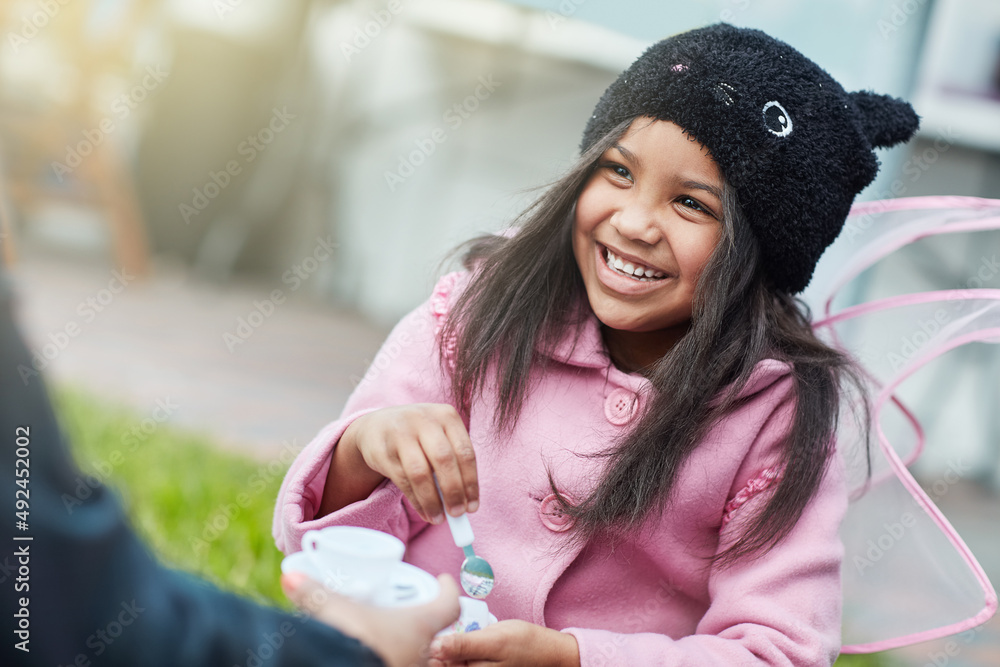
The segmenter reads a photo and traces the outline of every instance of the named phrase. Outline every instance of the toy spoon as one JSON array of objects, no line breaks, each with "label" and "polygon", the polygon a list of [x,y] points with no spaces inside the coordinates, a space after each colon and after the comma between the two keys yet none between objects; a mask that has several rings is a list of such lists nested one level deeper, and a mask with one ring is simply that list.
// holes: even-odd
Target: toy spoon
[{"label": "toy spoon", "polygon": [[[472,598],[482,599],[488,596],[495,584],[495,576],[489,563],[483,558],[476,555],[472,546],[474,537],[467,513],[457,517],[452,517],[445,509],[445,516],[453,537],[456,546],[462,549],[466,557],[463,562],[460,571],[460,583],[467,594]],[[435,476],[435,483],[444,508],[444,500]]]}]

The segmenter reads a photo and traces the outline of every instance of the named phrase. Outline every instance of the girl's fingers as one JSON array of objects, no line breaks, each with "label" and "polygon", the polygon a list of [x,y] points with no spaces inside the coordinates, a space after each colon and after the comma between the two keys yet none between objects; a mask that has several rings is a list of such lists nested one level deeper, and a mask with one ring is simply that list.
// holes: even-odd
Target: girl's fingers
[{"label": "girl's fingers", "polygon": [[466,512],[466,503],[465,490],[459,465],[453,445],[441,424],[434,423],[423,430],[419,435],[421,445],[431,466],[448,512],[453,516],[458,516]]},{"label": "girl's fingers", "polygon": [[446,663],[469,664],[478,664],[478,661],[502,661],[505,650],[502,634],[491,633],[480,630],[475,632],[458,633],[435,639],[430,646],[430,657]]},{"label": "girl's fingers", "polygon": [[420,516],[429,521],[427,509],[423,506],[414,486],[408,475],[408,470],[415,470],[419,465],[423,455],[417,443],[415,442],[403,447],[387,448],[391,450],[389,454],[390,460],[388,464],[386,476],[397,486]]},{"label": "girl's fingers", "polygon": [[473,512],[478,509],[478,476],[475,452],[468,433],[460,418],[455,412],[454,419],[449,419],[443,424],[446,437],[450,443],[457,467],[464,498],[464,511]]},{"label": "girl's fingers", "polygon": [[[376,441],[365,446],[363,455],[369,467],[392,480],[408,499],[420,516],[431,523],[439,523],[444,520],[445,506],[452,517],[478,509],[478,481],[474,451],[466,429],[457,411],[451,405],[427,404],[395,408],[401,414],[387,415]],[[434,480],[436,476],[441,492],[440,497]]]},{"label": "girl's fingers", "polygon": [[401,468],[401,479],[397,484],[413,505],[415,510],[426,520],[431,523],[439,523],[444,521],[443,509],[434,484],[433,471],[421,446],[417,445],[399,449],[399,464]]}]

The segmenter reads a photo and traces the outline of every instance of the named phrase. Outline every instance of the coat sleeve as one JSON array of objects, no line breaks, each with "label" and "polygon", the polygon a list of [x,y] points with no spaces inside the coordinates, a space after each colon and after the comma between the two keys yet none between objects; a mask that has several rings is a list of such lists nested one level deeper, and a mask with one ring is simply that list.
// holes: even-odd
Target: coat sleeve
[{"label": "coat sleeve", "polygon": [[5,640],[0,647],[0,665],[41,666],[61,665],[142,666],[154,667],[254,664],[264,667],[323,665],[353,667],[382,665],[375,654],[356,640],[308,618],[257,605],[159,564],[130,528],[116,496],[96,481],[92,487],[73,463],[41,380],[15,327],[0,272],[0,432],[4,441],[0,449],[0,491],[13,515],[15,492],[31,501],[22,514],[25,522],[12,540],[13,518],[0,550],[0,612]]},{"label": "coat sleeve", "polygon": [[321,502],[334,448],[349,425],[360,416],[384,407],[418,403],[454,403],[450,396],[450,373],[441,363],[438,341],[446,313],[469,277],[464,271],[442,276],[428,300],[406,316],[394,327],[372,364],[348,400],[340,417],[326,426],[300,453],[291,465],[278,494],[273,524],[273,534],[279,549],[286,553],[300,551],[302,535],[307,531],[335,525],[363,526],[392,534],[407,543],[414,533],[426,526],[396,486],[386,480],[367,498],[320,518],[314,518]]},{"label": "coat sleeve", "polygon": [[[819,487],[790,533],[767,552],[754,559],[746,559],[728,567],[713,565],[707,582],[711,603],[693,634],[679,639],[652,633],[624,634],[601,630],[572,628],[564,629],[578,639],[582,666],[619,665],[688,667],[779,666],[809,667],[830,666],[839,654],[842,599],[840,569],[844,551],[838,530],[847,508],[848,495],[840,457],[834,455]],[[761,448],[761,456],[753,457],[758,474],[752,475],[726,506],[727,515],[720,532],[719,553],[734,543],[748,521],[766,504],[775,487],[774,458],[776,441]]]}]

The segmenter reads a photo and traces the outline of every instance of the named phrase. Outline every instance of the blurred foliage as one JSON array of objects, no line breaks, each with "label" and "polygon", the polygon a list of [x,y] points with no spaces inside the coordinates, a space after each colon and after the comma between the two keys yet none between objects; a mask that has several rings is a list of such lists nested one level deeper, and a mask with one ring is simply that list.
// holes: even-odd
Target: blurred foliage
[{"label": "blurred foliage", "polygon": [[[205,577],[220,587],[268,603],[291,608],[279,585],[281,553],[275,548],[270,532],[273,504],[286,468],[219,450],[207,438],[160,424],[142,431],[143,416],[93,399],[77,389],[63,387],[55,391],[54,402],[82,470],[101,479],[118,492],[136,529],[165,564]],[[843,655],[836,661],[836,667],[888,667],[889,663],[877,655]]]},{"label": "blurred foliage", "polygon": [[279,462],[259,461],[220,450],[205,437],[185,432],[129,411],[94,400],[78,389],[60,388],[54,391],[53,401],[81,469],[117,491],[137,532],[166,565],[200,575],[222,588],[265,603],[291,608],[279,584],[281,554],[276,548],[270,533],[274,502],[287,467]]}]

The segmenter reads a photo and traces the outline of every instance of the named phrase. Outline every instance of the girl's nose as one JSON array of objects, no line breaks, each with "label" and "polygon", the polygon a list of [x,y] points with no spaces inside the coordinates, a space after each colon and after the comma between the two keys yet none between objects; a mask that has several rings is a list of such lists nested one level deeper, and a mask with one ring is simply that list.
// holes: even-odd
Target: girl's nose
[{"label": "girl's nose", "polygon": [[661,239],[661,232],[654,213],[649,208],[638,205],[620,207],[611,217],[609,222],[624,238],[652,245]]}]

